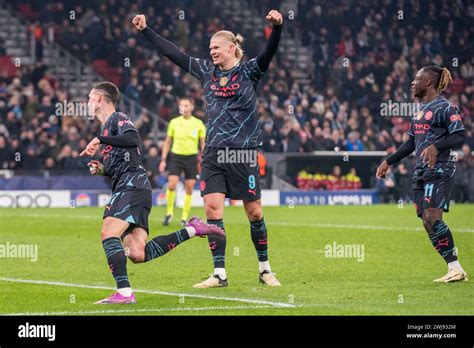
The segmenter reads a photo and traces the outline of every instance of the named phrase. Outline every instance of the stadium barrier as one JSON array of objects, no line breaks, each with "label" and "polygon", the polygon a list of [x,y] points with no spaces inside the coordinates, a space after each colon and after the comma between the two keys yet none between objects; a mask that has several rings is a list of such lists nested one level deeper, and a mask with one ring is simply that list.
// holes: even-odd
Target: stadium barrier
[{"label": "stadium barrier", "polygon": [[[97,206],[101,207],[105,206],[110,196],[110,191],[100,190],[5,190],[0,192],[0,208],[50,208],[68,207],[72,208],[79,207]],[[265,206],[276,206],[285,205],[291,207],[297,205],[369,205],[379,203],[378,196],[375,190],[326,191],[322,190],[316,191],[294,191],[262,190],[262,204]],[[166,206],[165,190],[153,190],[152,196],[153,206]],[[193,190],[192,207],[203,207],[203,201],[198,190]],[[176,203],[177,207],[182,207],[184,199],[184,189],[178,189]],[[236,201],[226,200],[226,205],[237,206],[242,206],[242,201]]]},{"label": "stadium barrier", "polygon": [[[302,171],[313,174],[319,173],[326,174],[330,174],[333,170],[335,166],[339,166],[343,175],[349,173],[351,169],[354,169],[361,182],[361,187],[366,189],[374,186],[373,178],[377,167],[383,158],[388,155],[386,151],[362,151],[358,152],[342,151],[337,152],[333,151],[313,151],[315,152],[297,153],[265,153],[265,157],[267,162],[267,166],[273,168],[273,174],[293,185],[297,187],[297,182],[298,174]],[[279,187],[271,187],[275,189],[282,189]]]},{"label": "stadium barrier", "polygon": [[71,192],[66,190],[18,190],[14,191],[0,191],[0,208],[50,208],[68,207],[71,203]]},{"label": "stadium barrier", "polygon": [[359,190],[335,191],[320,190],[316,191],[294,191],[290,192],[284,191],[280,192],[280,205],[285,205],[289,206],[296,205],[371,205],[379,202],[379,198],[376,190],[364,189]]}]

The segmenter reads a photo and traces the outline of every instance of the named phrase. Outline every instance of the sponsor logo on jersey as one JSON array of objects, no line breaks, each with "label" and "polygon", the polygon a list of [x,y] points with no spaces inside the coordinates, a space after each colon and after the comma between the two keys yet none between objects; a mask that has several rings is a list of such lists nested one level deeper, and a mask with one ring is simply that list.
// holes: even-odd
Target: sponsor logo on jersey
[{"label": "sponsor logo on jersey", "polygon": [[121,127],[125,124],[129,124],[133,126],[134,126],[132,122],[133,121],[127,120],[122,120],[118,122],[118,126]]},{"label": "sponsor logo on jersey", "polygon": [[455,114],[451,115],[449,119],[450,119],[451,122],[461,121],[461,116],[458,114]]},{"label": "sponsor logo on jersey", "polygon": [[100,154],[101,154],[103,161],[107,160],[108,159],[110,155],[110,151],[112,150],[112,146],[110,145],[106,145],[102,150]]}]

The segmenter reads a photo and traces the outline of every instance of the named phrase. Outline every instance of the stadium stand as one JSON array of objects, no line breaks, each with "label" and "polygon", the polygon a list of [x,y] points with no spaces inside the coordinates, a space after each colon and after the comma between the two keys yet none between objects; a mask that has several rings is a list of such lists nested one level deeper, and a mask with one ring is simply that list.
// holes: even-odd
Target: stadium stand
[{"label": "stadium stand", "polygon": [[[14,9],[2,3],[0,28],[5,35],[0,40],[0,168],[20,171],[45,170],[88,171],[78,153],[98,130],[98,125],[83,117],[55,117],[55,105],[69,99],[84,100],[91,85],[99,76],[117,83],[126,98],[140,107],[136,110],[135,121],[145,142],[142,151],[153,175],[158,175],[156,162],[166,121],[176,114],[177,97],[190,96],[196,100],[196,115],[204,118],[204,99],[198,82],[152,50],[148,44],[131,26],[129,18],[140,10],[146,13],[149,25],[193,56],[208,57],[208,43],[212,33],[223,28],[242,33],[247,40],[244,44],[247,58],[255,57],[270,32],[263,15],[269,7],[278,7],[298,19],[292,21],[288,15],[281,47],[259,88],[259,112],[263,127],[263,149],[265,153],[328,151],[393,151],[402,143],[409,124],[409,117],[385,117],[380,115],[381,103],[411,101],[409,86],[417,70],[424,65],[438,64],[447,66],[455,79],[447,93],[450,100],[459,106],[467,132],[467,144],[462,152],[464,176],[457,179],[459,190],[474,179],[473,138],[474,86],[473,29],[464,13],[474,10],[467,1],[405,1],[401,13],[396,2],[374,0],[362,2],[340,1],[275,0],[251,1],[244,7],[241,2],[211,1],[212,5],[203,7],[196,1],[172,1],[158,9],[153,1],[129,2],[122,0],[88,1],[73,0],[68,2],[68,8],[60,1],[21,0],[14,3]],[[78,85],[53,69],[60,58],[52,54],[51,45],[59,46],[66,56],[79,60],[80,76],[88,76]],[[14,58],[22,54],[13,47],[23,47],[34,52],[34,58],[16,66]],[[19,152],[29,160],[19,162],[13,157]],[[13,22],[18,37],[9,36]],[[410,172],[410,161],[404,161],[406,166]],[[407,22],[402,27],[397,24],[402,20]],[[400,177],[400,168],[393,170]]]}]

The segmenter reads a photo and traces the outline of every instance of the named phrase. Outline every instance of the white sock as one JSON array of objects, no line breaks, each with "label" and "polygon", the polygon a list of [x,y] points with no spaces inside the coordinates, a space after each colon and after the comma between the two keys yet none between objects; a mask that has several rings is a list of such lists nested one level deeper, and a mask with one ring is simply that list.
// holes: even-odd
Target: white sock
[{"label": "white sock", "polygon": [[226,273],[226,272],[225,268],[215,268],[214,271],[214,275],[218,275],[221,280],[225,280],[227,278]]},{"label": "white sock", "polygon": [[259,260],[259,270],[261,274],[263,271],[267,271],[271,273],[271,269],[270,266],[269,261],[260,262]]},{"label": "white sock", "polygon": [[465,273],[461,265],[458,260],[454,261],[453,261],[449,263],[448,264],[448,269],[454,269],[462,272]]},{"label": "white sock", "polygon": [[195,228],[191,226],[187,226],[189,227],[186,227],[186,229],[188,233],[190,238],[194,237],[196,232]]},{"label": "white sock", "polygon": [[130,297],[132,295],[132,291],[131,287],[127,287],[125,288],[121,288],[117,290],[119,294],[123,295],[121,296]]}]

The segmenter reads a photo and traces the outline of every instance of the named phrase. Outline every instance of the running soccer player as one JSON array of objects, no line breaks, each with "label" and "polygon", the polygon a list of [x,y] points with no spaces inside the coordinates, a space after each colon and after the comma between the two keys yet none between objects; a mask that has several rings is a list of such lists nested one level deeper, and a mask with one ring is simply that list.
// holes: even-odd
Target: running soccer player
[{"label": "running soccer player", "polygon": [[184,171],[185,179],[185,195],[183,208],[181,218],[181,225],[184,226],[188,218],[191,207],[193,189],[196,183],[196,179],[198,174],[198,154],[199,150],[198,145],[200,144],[202,152],[204,146],[206,129],[202,121],[198,118],[192,115],[194,108],[193,101],[189,98],[181,98],[179,105],[179,109],[181,115],[171,120],[168,126],[167,134],[162,151],[162,158],[159,167],[160,172],[164,172],[167,166],[168,170],[168,183],[166,191],[167,209],[166,216],[163,222],[165,226],[169,225],[173,215],[176,192],[176,187],[179,180],[180,176]]},{"label": "running soccer player", "polygon": [[[281,34],[283,18],[277,10],[271,10],[265,18],[274,25],[264,48],[257,57],[243,63],[242,36],[225,30],[219,31],[212,36],[209,47],[212,61],[192,57],[180,51],[176,45],[160,36],[147,26],[145,15],[134,16],[133,23],[162,55],[166,57],[199,80],[202,84],[207,104],[206,109],[207,123],[206,146],[203,154],[200,189],[204,200],[207,222],[224,228],[223,217],[225,196],[237,200],[243,200],[244,208],[250,224],[251,237],[256,250],[259,266],[259,281],[270,286],[281,286],[271,270],[268,258],[267,230],[262,211],[257,158],[257,148],[262,144],[262,133],[257,110],[257,96],[256,89],[259,81],[267,69],[277,49]],[[225,236],[211,236],[208,238],[214,265],[214,275],[193,287],[202,288],[226,287],[228,283],[225,267],[225,256],[226,240]],[[249,160],[238,163],[231,163],[231,155],[242,154]],[[220,156],[225,152],[230,156]]]},{"label": "running soccer player", "polygon": [[458,108],[440,95],[452,81],[450,72],[445,68],[434,66],[427,66],[418,71],[411,86],[414,97],[419,99],[421,103],[421,109],[412,119],[407,141],[401,145],[399,149],[384,160],[378,168],[376,174],[377,178],[384,178],[390,166],[415,151],[416,163],[413,179],[414,198],[417,216],[422,219],[424,227],[433,245],[448,265],[448,273],[444,276],[433,281],[446,283],[455,281],[468,280],[467,275],[458,261],[458,256],[451,231],[442,218],[443,211],[449,212],[450,196],[455,168],[455,162],[450,157],[450,150],[461,146],[465,140],[465,132]]},{"label": "running soccer player", "polygon": [[224,231],[214,225],[206,224],[196,217],[192,218],[184,228],[168,235],[155,237],[148,242],[148,217],[152,207],[151,187],[142,163],[138,147],[140,143],[140,138],[137,130],[127,115],[116,111],[115,106],[119,99],[119,92],[116,86],[109,82],[103,82],[96,85],[89,93],[89,109],[101,124],[101,135],[94,138],[80,155],[94,156],[96,152],[100,150],[100,161],[95,160],[88,163],[92,175],[104,175],[110,178],[112,182],[112,194],[105,208],[101,233],[102,243],[110,270],[117,284],[117,292],[106,298],[95,303],[98,304],[127,304],[136,302],[135,296],[132,291],[127,273],[126,262],[127,255],[133,263],[147,262],[155,258],[162,256],[173,249],[179,244],[195,236],[214,235],[223,235]]}]

